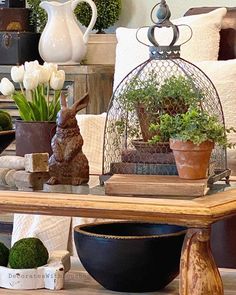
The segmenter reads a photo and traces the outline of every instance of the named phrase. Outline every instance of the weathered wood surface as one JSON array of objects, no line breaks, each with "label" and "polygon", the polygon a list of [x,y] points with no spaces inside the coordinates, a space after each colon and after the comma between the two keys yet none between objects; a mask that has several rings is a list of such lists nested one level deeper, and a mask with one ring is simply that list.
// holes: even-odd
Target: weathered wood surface
[{"label": "weathered wood surface", "polygon": [[171,176],[149,175],[143,175],[117,174],[112,176],[109,180],[105,182],[105,190],[106,194],[111,195],[116,195],[120,196],[124,195],[147,196],[154,197],[158,198],[158,196],[172,196],[173,198],[178,196],[185,197],[195,197],[204,196],[207,192],[207,179],[195,180],[187,180],[181,179],[177,176]]},{"label": "weathered wood surface", "polygon": [[159,199],[128,197],[121,197],[94,195],[83,195],[57,194],[30,192],[0,191],[0,212],[7,212],[41,214],[61,216],[74,216],[89,217],[136,220],[165,223],[184,225],[194,227],[206,227],[214,222],[236,214],[236,190],[232,189],[224,192],[209,196],[197,198],[192,200]]},{"label": "weathered wood surface", "polygon": [[210,245],[210,229],[189,229],[186,235],[182,251],[180,267],[181,268],[180,275],[180,295],[200,295],[202,294],[207,295],[222,295],[224,294],[222,281],[217,267],[215,263],[211,252]]},{"label": "weathered wood surface", "polygon": [[[55,294],[64,295],[115,295],[134,295],[138,293],[125,293],[114,292],[106,290],[91,278],[85,271],[81,270],[74,270],[67,273],[65,279],[64,290],[56,291],[51,291],[43,289],[39,290],[12,290],[0,289],[0,295],[6,295],[10,294],[15,295],[51,295]],[[224,295],[236,295],[236,271],[224,269],[225,270],[220,270],[223,281],[224,287]],[[179,295],[178,287],[179,283],[179,279],[177,278],[172,282],[164,289],[160,291],[148,294],[153,295]],[[145,293],[139,293],[141,295],[148,295]],[[215,295],[216,294],[211,293],[211,295]],[[187,295],[192,295],[191,293]]]}]

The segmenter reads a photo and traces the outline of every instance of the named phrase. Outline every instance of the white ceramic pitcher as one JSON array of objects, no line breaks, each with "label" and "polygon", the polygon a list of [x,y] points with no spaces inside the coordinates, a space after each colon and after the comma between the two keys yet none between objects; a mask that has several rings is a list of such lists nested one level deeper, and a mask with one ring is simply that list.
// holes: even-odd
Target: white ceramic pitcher
[{"label": "white ceramic pitcher", "polygon": [[[48,20],[43,32],[42,33],[39,42],[39,51],[40,55],[44,61],[59,64],[72,64],[79,63],[85,56],[87,49],[88,36],[96,21],[97,17],[97,11],[96,6],[92,0],[72,0],[64,2],[48,1],[40,2],[40,7],[44,8],[48,15]],[[83,35],[74,14],[74,10],[79,2],[86,2],[92,7],[92,17],[89,26]]]}]

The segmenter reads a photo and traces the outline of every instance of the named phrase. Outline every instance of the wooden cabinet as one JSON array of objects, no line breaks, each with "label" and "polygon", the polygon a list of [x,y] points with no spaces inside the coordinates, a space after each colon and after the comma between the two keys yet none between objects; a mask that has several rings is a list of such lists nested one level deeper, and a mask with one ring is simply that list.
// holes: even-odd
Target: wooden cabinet
[{"label": "wooden cabinet", "polygon": [[66,85],[69,89],[69,103],[79,99],[88,91],[89,92],[90,102],[87,108],[86,113],[93,114],[98,114],[102,113],[106,111],[112,94],[114,67],[113,65],[80,65],[76,66],[60,66],[60,69],[64,70],[66,74]]},{"label": "wooden cabinet", "polygon": [[[71,104],[76,100],[80,99],[87,91],[89,92],[90,102],[86,110],[86,113],[93,114],[99,114],[106,111],[112,94],[114,67],[113,65],[68,65],[64,66],[60,66],[59,68],[64,70],[66,74],[65,89],[68,89],[69,96],[68,97],[69,104]],[[13,118],[18,115],[14,103],[11,99],[0,98],[0,109],[4,109],[8,110],[11,114]],[[10,78],[10,74],[11,66],[0,66],[0,79],[4,77]]]}]

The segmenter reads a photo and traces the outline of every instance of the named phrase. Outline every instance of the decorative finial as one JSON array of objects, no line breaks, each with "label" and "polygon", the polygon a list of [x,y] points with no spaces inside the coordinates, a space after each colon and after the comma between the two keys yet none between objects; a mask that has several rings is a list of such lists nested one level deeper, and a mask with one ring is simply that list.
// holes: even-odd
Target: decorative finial
[{"label": "decorative finial", "polygon": [[[162,1],[158,3],[152,8],[151,15],[151,19],[154,25],[149,27],[148,32],[148,39],[152,45],[151,46],[139,40],[138,36],[139,30],[137,31],[136,36],[137,40],[141,43],[149,47],[150,53],[150,58],[160,59],[173,58],[180,58],[180,46],[189,41],[192,36],[192,32],[191,28],[187,25],[181,25],[186,26],[190,29],[190,38],[180,45],[176,45],[179,38],[179,26],[175,25],[170,21],[171,13],[168,5],[165,0],[160,0]],[[156,37],[156,33],[158,33],[158,29],[163,28],[169,28],[173,33],[172,41],[168,44],[160,45],[157,41]],[[153,15],[154,17],[154,10],[158,7],[155,17],[158,20],[154,20]]]},{"label": "decorative finial", "polygon": [[157,16],[158,22],[156,23],[161,24],[165,22],[165,21],[169,21],[170,17],[171,17],[171,13],[169,8],[165,0],[162,0],[158,9],[156,13],[156,18]]}]

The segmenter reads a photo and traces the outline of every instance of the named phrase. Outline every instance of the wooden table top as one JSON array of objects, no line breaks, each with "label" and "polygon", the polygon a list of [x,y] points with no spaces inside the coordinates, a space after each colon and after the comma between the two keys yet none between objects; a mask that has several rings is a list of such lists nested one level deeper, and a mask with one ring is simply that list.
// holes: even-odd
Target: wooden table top
[{"label": "wooden table top", "polygon": [[121,197],[97,195],[77,195],[69,194],[30,192],[0,191],[0,212],[39,214],[59,216],[73,216],[132,220],[153,222],[168,223],[196,227],[203,227],[208,226],[214,222],[236,214],[236,188],[230,190],[190,200],[178,199],[162,199],[127,197]]}]

